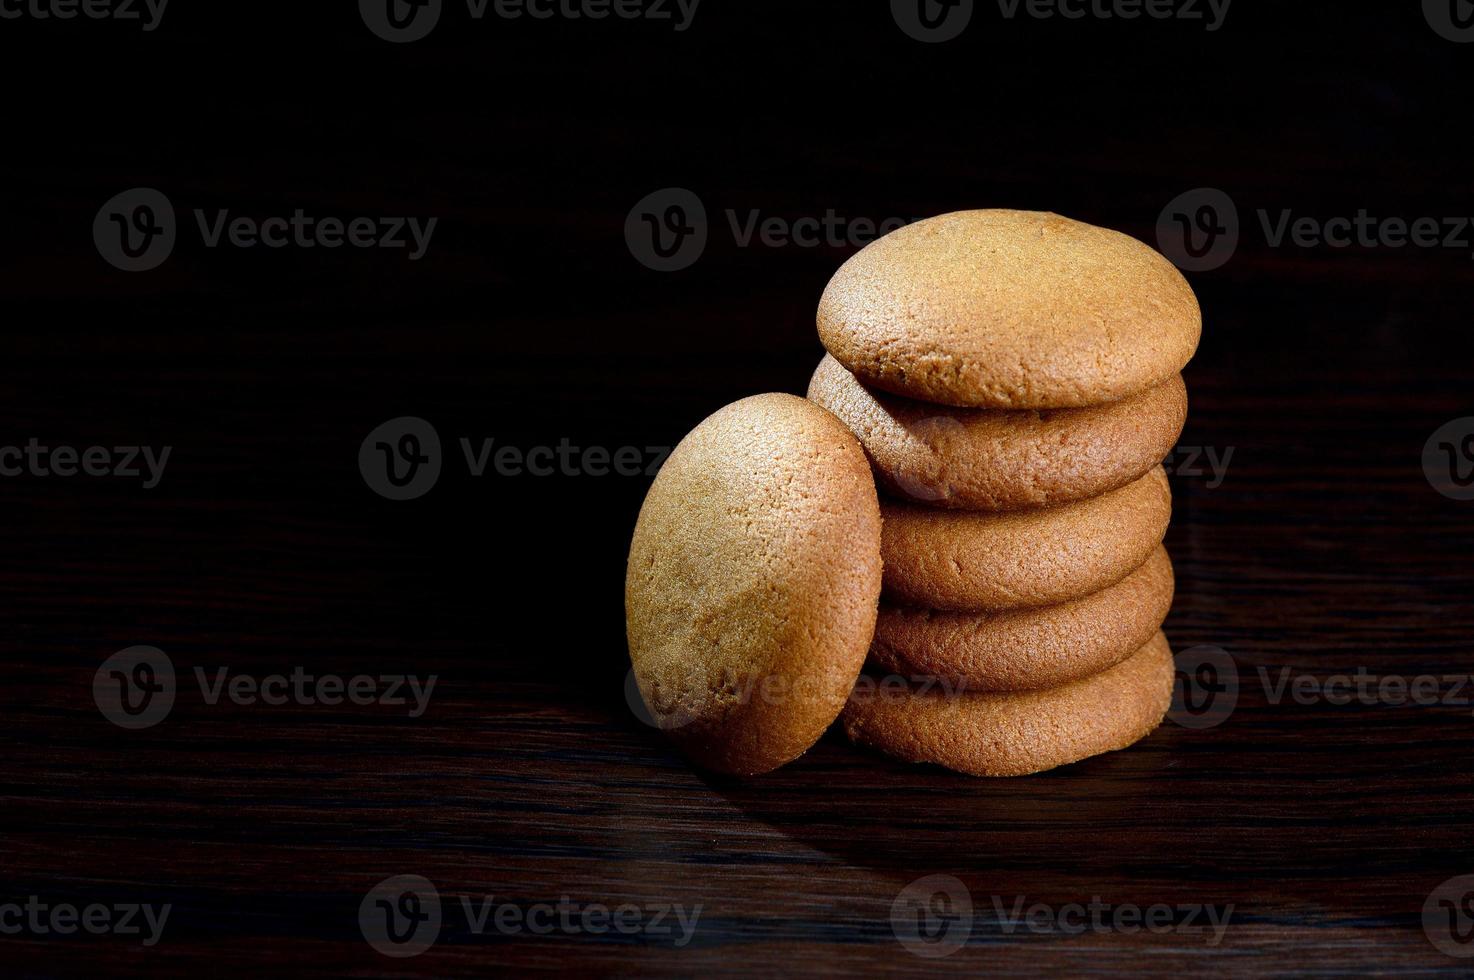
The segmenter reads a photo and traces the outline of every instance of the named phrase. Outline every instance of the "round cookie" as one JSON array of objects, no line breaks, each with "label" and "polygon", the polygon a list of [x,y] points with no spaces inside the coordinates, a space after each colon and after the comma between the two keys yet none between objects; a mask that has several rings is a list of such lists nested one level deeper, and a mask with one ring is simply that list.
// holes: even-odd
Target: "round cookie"
[{"label": "round cookie", "polygon": [[1007,411],[948,408],[886,394],[865,386],[831,356],[824,357],[812,377],[807,397],[837,415],[860,439],[885,491],[897,497],[945,508],[994,511],[1043,507],[1097,496],[1138,479],[1170,454],[1186,422],[1187,394],[1181,375],[1174,374],[1158,385],[1128,399],[1087,408]]},{"label": "round cookie", "polygon": [[977,776],[1015,776],[1038,772],[1132,745],[1155,729],[1171,706],[1174,678],[1173,655],[1166,638],[1159,630],[1131,657],[1105,671],[1056,688],[1013,693],[946,692],[937,687],[897,689],[862,678],[845,709],[842,721],[850,739],[909,762],[936,764]]},{"label": "round cookie", "polygon": [[861,669],[873,631],[881,582],[879,505],[869,466],[856,440],[838,420],[809,401],[787,394],[764,394],[740,400],[714,413],[685,437],[665,462],[643,502],[628,556],[625,602],[629,651],[640,693],[654,720],[696,762],[718,771],[748,775],[772,770],[804,753],[839,715]]},{"label": "round cookie", "polygon": [[1202,317],[1193,291],[1171,262],[1144,244],[1124,234],[1044,212],[977,210],[946,214],[905,226],[869,244],[841,266],[822,295],[817,321],[821,342],[837,359],[866,382],[893,393],[954,406],[1004,408],[1073,408],[1120,399],[1157,385],[1181,371],[1198,347]]},{"label": "round cookie", "polygon": [[882,604],[869,657],[874,667],[910,678],[930,678],[971,691],[1016,691],[1052,687],[1104,670],[1131,655],[1159,629],[1171,607],[1174,591],[1173,570],[1165,549],[1159,546],[1141,567],[1116,584],[1084,598],[1043,607],[995,613],[945,612]]},{"label": "round cookie", "polygon": [[1096,497],[1049,508],[993,513],[945,510],[882,499],[883,597],[897,603],[940,610],[992,611],[1043,606],[1080,598],[1115,584],[1144,563],[1163,540],[1172,514],[1171,492],[1165,472],[1160,465],[1132,484]]}]

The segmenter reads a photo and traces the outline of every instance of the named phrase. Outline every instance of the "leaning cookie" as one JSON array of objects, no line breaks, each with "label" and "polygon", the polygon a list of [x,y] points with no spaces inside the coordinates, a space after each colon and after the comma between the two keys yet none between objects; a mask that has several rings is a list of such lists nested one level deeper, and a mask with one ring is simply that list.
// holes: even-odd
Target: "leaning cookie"
[{"label": "leaning cookie", "polygon": [[995,513],[946,510],[882,499],[883,596],[895,603],[941,610],[992,611],[1043,606],[1080,598],[1115,584],[1143,564],[1163,540],[1172,514],[1171,491],[1164,471],[1160,465],[1139,480],[1101,496],[1049,508]]},{"label": "leaning cookie", "polygon": [[655,723],[698,763],[721,772],[749,775],[774,769],[805,752],[837,718],[861,669],[873,631],[880,589],[880,518],[876,491],[862,450],[843,424],[811,402],[784,393],[745,398],[716,412],[685,437],[663,465],[641,508],[628,557],[625,599],[629,652],[639,692]]},{"label": "leaning cookie", "polygon": [[863,384],[831,356],[824,357],[812,377],[807,397],[839,417],[859,438],[885,491],[899,498],[952,509],[999,511],[1050,506],[1100,495],[1138,479],[1170,454],[1185,424],[1188,398],[1182,377],[1175,374],[1153,388],[1125,400],[1085,408],[1011,411],[950,408],[886,394]]},{"label": "leaning cookie", "polygon": [[1145,564],[1120,582],[1084,598],[1049,606],[995,613],[945,612],[882,604],[870,653],[870,663],[885,671],[910,677],[927,677],[975,691],[1016,691],[1051,687],[1097,673],[1130,656],[1159,629],[1171,607],[1175,582],[1166,549],[1158,547]]},{"label": "leaning cookie", "polygon": [[1134,655],[1103,672],[1053,689],[1012,693],[982,693],[888,684],[863,675],[843,713],[843,724],[850,739],[909,762],[936,764],[976,776],[1014,776],[1035,773],[1127,747],[1154,731],[1171,705],[1174,676],[1172,651],[1160,630]]},{"label": "leaning cookie", "polygon": [[955,406],[1017,409],[1079,407],[1126,398],[1156,386],[1181,371],[1196,350],[1201,330],[1201,312],[1190,287],[1172,263],[1148,246],[1124,234],[1044,212],[977,210],[941,215],[906,226],[872,242],[845,262],[825,289],[816,318],[820,339],[831,354],[870,385],[913,398]]}]

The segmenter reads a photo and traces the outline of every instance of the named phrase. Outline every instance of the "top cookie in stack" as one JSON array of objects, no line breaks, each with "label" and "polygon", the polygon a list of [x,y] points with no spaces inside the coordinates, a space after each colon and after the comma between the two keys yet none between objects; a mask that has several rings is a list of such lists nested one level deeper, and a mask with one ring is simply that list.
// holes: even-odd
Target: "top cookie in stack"
[{"label": "top cookie in stack", "polygon": [[864,382],[894,394],[950,406],[1003,409],[1055,409],[1097,405],[1139,394],[1176,376],[1195,352],[1201,329],[1200,311],[1191,289],[1173,265],[1149,247],[1123,234],[1047,213],[979,209],[943,215],[904,227],[871,244],[845,263],[826,288],[818,313],[819,334],[829,353]]}]

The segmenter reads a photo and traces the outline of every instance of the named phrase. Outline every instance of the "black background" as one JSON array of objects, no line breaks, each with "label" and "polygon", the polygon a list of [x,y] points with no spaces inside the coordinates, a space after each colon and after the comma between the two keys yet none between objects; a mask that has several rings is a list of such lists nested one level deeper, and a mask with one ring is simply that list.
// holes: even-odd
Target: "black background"
[{"label": "black background", "polygon": [[[1243,241],[1225,267],[1188,275],[1204,307],[1204,343],[1186,374],[1194,406],[1183,444],[1236,448],[1224,486],[1175,477],[1179,601],[1167,630],[1175,645],[1218,644],[1244,665],[1408,675],[1467,670],[1472,509],[1429,488],[1418,459],[1434,428],[1469,411],[1471,243],[1455,248],[1271,247],[1256,215],[1469,216],[1471,47],[1440,38],[1417,5],[1235,2],[1218,31],[1187,21],[1004,18],[984,3],[960,39],[931,46],[905,36],[884,3],[704,0],[685,32],[666,22],[472,19],[454,2],[425,41],[388,45],[346,4],[171,4],[157,30],[97,21],[0,20],[4,129],[2,444],[173,446],[164,480],[3,478],[0,639],[7,664],[5,861],[8,896],[176,903],[175,920],[158,948],[105,939],[0,938],[26,973],[200,969],[483,972],[507,966],[679,972],[727,967],[927,969],[894,944],[885,911],[899,886],[927,872],[957,874],[980,897],[1000,888],[1057,902],[1104,892],[1121,901],[1237,901],[1244,925],[1219,961],[1195,939],[1006,937],[980,917],[970,947],[943,965],[1033,972],[1047,968],[1454,969],[1419,929],[1421,901],[1445,877],[1474,870],[1467,840],[1469,710],[1269,705],[1256,692],[1233,722],[1208,734],[1163,731],[1137,751],[1019,784],[982,783],[887,762],[833,738],[766,783],[732,784],[693,773],[627,709],[621,595],[625,549],[647,478],[468,475],[457,439],[519,446],[667,447],[723,403],[764,390],[802,391],[819,355],[813,313],[825,281],[853,248],[738,245],[726,216],[912,218],[968,207],[1040,208],[1120,229],[1155,244],[1158,214],[1183,191],[1220,187],[1239,204]],[[414,961],[379,958],[358,935],[353,911],[367,887],[393,873],[426,874],[447,894],[494,892],[520,898],[705,895],[712,923],[697,944],[458,936]],[[190,669],[438,674],[435,707],[421,720],[376,708],[208,706],[183,698],[168,721],[144,733],[114,730],[91,703],[91,672],[112,652],[137,643],[163,648],[184,676]],[[429,250],[204,248],[189,211],[439,218]],[[180,244],[160,269],[125,274],[101,260],[91,226],[104,201],[134,186],[161,189],[180,215]],[[446,445],[445,473],[424,498],[391,503],[366,487],[355,460],[369,430],[400,415],[428,419]],[[631,256],[624,223],[636,201],[663,187],[689,187],[707,206],[711,238],[690,269],[656,273]]]}]

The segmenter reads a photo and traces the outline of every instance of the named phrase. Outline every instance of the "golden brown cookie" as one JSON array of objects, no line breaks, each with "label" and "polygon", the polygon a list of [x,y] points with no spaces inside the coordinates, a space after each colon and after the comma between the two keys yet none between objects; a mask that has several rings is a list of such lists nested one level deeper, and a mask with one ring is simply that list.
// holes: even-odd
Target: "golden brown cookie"
[{"label": "golden brown cookie", "polygon": [[862,384],[831,356],[824,357],[811,379],[807,397],[837,415],[860,439],[883,487],[895,497],[955,509],[997,511],[1049,506],[1096,496],[1137,480],[1171,453],[1186,421],[1187,393],[1180,374],[1126,400],[1086,408],[1006,411],[949,408],[886,394]]},{"label": "golden brown cookie", "polygon": [[745,398],[714,413],[684,438],[662,467],[642,506],[629,552],[625,597],[629,651],[641,696],[655,721],[695,760],[711,769],[738,774],[756,774],[776,768],[805,752],[838,716],[861,669],[873,631],[881,582],[879,504],[868,464],[858,443],[839,420],[810,402],[784,393]]},{"label": "golden brown cookie", "polygon": [[845,709],[842,721],[850,739],[909,762],[932,763],[977,776],[1015,776],[1038,772],[1130,746],[1154,730],[1171,705],[1174,676],[1172,651],[1160,630],[1129,658],[1103,672],[1047,690],[1006,693],[949,692],[936,685],[927,688],[889,683],[864,674]]},{"label": "golden brown cookie", "polygon": [[1006,210],[975,210],[942,215],[903,227],[869,244],[843,264],[824,291],[816,320],[822,343],[839,361],[866,382],[890,392],[953,406],[1020,409],[1078,407],[1121,399],[1153,387],[1181,371],[1196,350],[1201,330],[1200,310],[1190,287],[1170,261],[1132,237],[1049,213]]},{"label": "golden brown cookie", "polygon": [[1043,607],[994,613],[945,612],[881,604],[869,660],[882,670],[908,677],[934,678],[975,691],[1019,691],[1056,686],[1104,670],[1132,654],[1159,629],[1171,607],[1174,590],[1173,570],[1165,549],[1159,546],[1141,567],[1116,584],[1084,598]]},{"label": "golden brown cookie", "polygon": [[1100,496],[1049,508],[993,513],[946,510],[882,499],[883,596],[895,603],[941,610],[990,611],[1035,607],[1081,598],[1116,583],[1143,564],[1163,540],[1172,514],[1171,492],[1165,472],[1160,465],[1135,482]]}]

